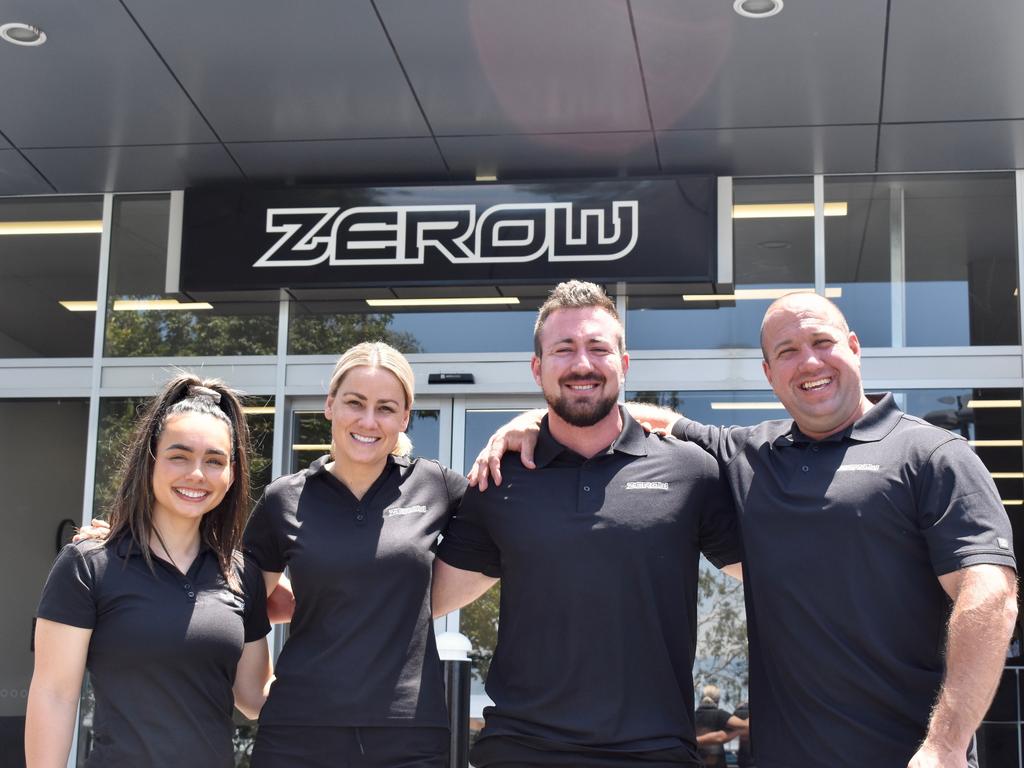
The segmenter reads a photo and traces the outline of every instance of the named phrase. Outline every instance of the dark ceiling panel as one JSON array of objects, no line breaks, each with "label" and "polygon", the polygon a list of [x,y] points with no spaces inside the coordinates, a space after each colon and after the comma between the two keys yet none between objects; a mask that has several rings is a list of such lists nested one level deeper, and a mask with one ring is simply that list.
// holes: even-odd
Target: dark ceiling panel
[{"label": "dark ceiling panel", "polygon": [[11,147],[11,144],[0,134],[0,149],[7,149]]},{"label": "dark ceiling panel", "polygon": [[658,164],[651,132],[628,132],[596,134],[560,134],[517,136],[496,136],[439,138],[441,149],[455,177],[474,178],[478,175],[496,175],[503,180],[514,178],[540,178],[556,176],[587,176],[646,175],[658,173]]},{"label": "dark ceiling panel", "polygon": [[473,134],[542,133],[576,131],[650,130],[626,3],[616,0],[430,0],[377,0],[380,11],[436,135]]},{"label": "dark ceiling panel", "polygon": [[0,71],[4,72],[4,109],[0,118],[0,129],[18,147],[36,147],[171,143],[213,140],[212,133],[121,5],[111,1],[82,3],[75,0],[54,0],[44,3],[19,0],[4,3],[4,21],[28,19],[48,33],[47,43],[37,48],[0,44]]},{"label": "dark ceiling panel", "polygon": [[901,0],[892,4],[886,72],[884,122],[913,122],[1002,118],[1024,118],[1024,47],[1020,32],[1024,27],[1024,4],[1016,0],[975,0],[959,3],[936,3],[932,0]]},{"label": "dark ceiling panel", "polygon": [[55,191],[26,160],[15,150],[0,150],[0,195],[43,194]]},{"label": "dark ceiling panel", "polygon": [[787,2],[780,15],[762,20],[745,19],[733,12],[732,3],[720,0],[633,0],[641,57],[656,128],[712,128],[869,123],[877,122],[881,92],[886,6],[885,0],[808,0]]},{"label": "dark ceiling panel", "polygon": [[223,141],[248,141],[428,136],[426,125],[370,2],[332,2],[304,3],[300,10],[290,3],[243,0],[174,0],[126,0],[129,7]]},{"label": "dark ceiling panel", "polygon": [[1012,121],[883,125],[880,133],[878,168],[880,172],[954,170],[975,170],[1024,168],[1024,120]]},{"label": "dark ceiling panel", "polygon": [[26,155],[61,192],[143,191],[177,189],[198,184],[241,181],[243,177],[221,144],[193,144],[176,146],[47,149],[27,150]]},{"label": "dark ceiling panel", "polygon": [[262,142],[230,144],[229,148],[248,178],[255,180],[269,180],[285,183],[325,183],[333,181],[402,181],[447,180],[448,174],[436,145],[431,138],[408,138],[298,142]]},{"label": "dark ceiling panel", "polygon": [[670,131],[657,134],[663,169],[667,172],[696,172],[726,175],[757,175],[873,172],[877,129],[874,125],[861,126],[834,126],[746,129],[707,131]]}]

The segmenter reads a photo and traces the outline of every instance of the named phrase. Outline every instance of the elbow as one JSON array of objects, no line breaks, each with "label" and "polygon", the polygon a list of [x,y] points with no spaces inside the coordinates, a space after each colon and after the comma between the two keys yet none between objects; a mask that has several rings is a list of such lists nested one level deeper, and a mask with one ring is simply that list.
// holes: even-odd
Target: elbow
[{"label": "elbow", "polygon": [[245,717],[251,720],[257,720],[260,714],[262,708],[267,698],[267,693],[266,689],[261,690],[251,689],[244,686],[236,686],[233,691],[234,695],[234,705]]}]

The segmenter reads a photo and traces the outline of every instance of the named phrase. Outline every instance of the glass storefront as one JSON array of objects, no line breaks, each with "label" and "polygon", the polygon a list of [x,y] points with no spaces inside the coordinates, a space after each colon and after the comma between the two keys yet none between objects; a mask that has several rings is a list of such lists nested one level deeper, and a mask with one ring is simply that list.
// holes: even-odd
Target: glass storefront
[{"label": "glass storefront", "polygon": [[[0,747],[21,742],[18,731],[32,659],[28,647],[35,600],[55,551],[57,531],[67,518],[77,523],[107,506],[124,436],[142,402],[178,368],[223,378],[244,391],[255,450],[253,498],[272,477],[304,467],[329,444],[329,425],[322,416],[323,391],[338,353],[365,338],[386,340],[408,353],[418,378],[417,408],[410,429],[416,453],[465,470],[492,429],[540,401],[529,368],[535,312],[551,285],[491,285],[378,290],[348,289],[192,296],[168,289],[168,242],[174,238],[170,194],[0,200],[0,222],[92,222],[90,231],[0,236],[0,423],[17,453],[0,472],[15,495],[4,522],[25,527],[24,537],[8,538],[8,548],[27,589],[0,635],[6,661],[0,665]],[[823,290],[843,309],[866,349],[863,367],[869,389],[894,391],[905,411],[967,438],[992,474],[1016,530],[1024,520],[1024,447],[1021,428],[1024,357],[1021,347],[1016,198],[1012,173],[947,175],[829,177],[818,180],[824,238],[815,248],[815,181],[811,177],[736,180],[733,185],[731,283],[711,285],[617,283],[605,286],[623,311],[631,365],[628,397],[662,403],[703,422],[745,424],[786,416],[761,376],[758,337],[761,316],[770,301],[785,290]],[[732,708],[746,698],[747,669],[741,589],[705,563],[700,575],[700,624],[695,683],[713,682],[723,689],[723,707]],[[1017,630],[1006,676],[980,738],[984,768],[1017,764],[1024,640]],[[446,625],[463,631],[474,642],[474,716],[486,702],[482,681],[496,640],[499,593],[497,588]],[[500,299],[503,303],[377,306],[368,301],[397,295],[402,299]],[[470,374],[474,384],[430,384],[432,373]],[[103,357],[93,357],[98,303],[103,303]],[[101,253],[101,230],[105,204],[109,219],[109,253]],[[244,725],[237,738],[242,752],[250,745],[252,730]],[[88,750],[88,717],[79,738],[80,754]],[[41,456],[46,456],[47,483],[39,483]]]}]

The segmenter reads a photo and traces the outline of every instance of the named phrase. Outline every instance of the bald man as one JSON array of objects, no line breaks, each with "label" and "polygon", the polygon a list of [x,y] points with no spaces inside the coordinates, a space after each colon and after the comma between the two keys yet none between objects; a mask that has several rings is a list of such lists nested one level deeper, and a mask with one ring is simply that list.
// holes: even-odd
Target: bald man
[{"label": "bald man", "polygon": [[[988,472],[963,438],[900,411],[891,395],[866,396],[861,379],[859,340],[835,304],[815,294],[794,293],[775,301],[767,310],[760,333],[765,376],[792,419],[765,422],[754,427],[709,427],[648,406],[630,410],[639,420],[670,425],[674,436],[700,444],[717,458],[731,486],[741,522],[750,651],[751,737],[760,768],[977,767],[973,736],[995,694],[1017,612],[1015,563],[1009,520]],[[494,474],[493,457],[522,443],[524,465],[531,461],[533,429],[522,416],[513,430],[495,435],[473,472]]]}]

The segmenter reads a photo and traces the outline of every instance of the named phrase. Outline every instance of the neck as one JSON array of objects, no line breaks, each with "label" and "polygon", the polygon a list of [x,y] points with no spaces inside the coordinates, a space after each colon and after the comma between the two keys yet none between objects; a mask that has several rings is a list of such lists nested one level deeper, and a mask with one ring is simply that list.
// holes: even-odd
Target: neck
[{"label": "neck", "polygon": [[826,432],[817,433],[806,430],[797,423],[804,435],[814,440],[821,440],[843,431],[848,428],[866,414],[875,404],[863,393],[857,408],[852,415],[839,426]]},{"label": "neck", "polygon": [[187,570],[198,553],[200,545],[200,517],[193,520],[176,518],[171,519],[155,514],[153,524],[153,531],[150,536],[149,546],[152,552],[162,559],[170,559],[179,570]]},{"label": "neck", "polygon": [[331,462],[327,467],[328,471],[347,487],[357,499],[361,499],[385,469],[387,459],[382,462],[374,464],[346,464],[336,461]]},{"label": "neck", "polygon": [[565,421],[552,410],[548,410],[548,427],[553,437],[561,444],[586,458],[590,458],[607,448],[621,433],[624,426],[620,410],[617,405],[597,424],[587,427],[577,427]]}]

